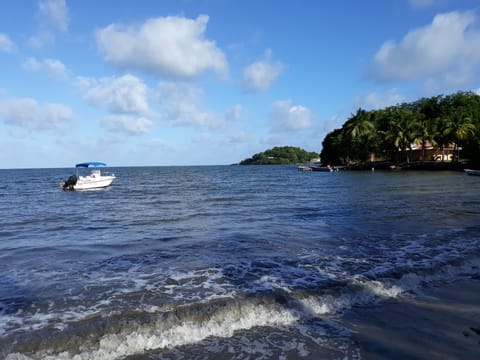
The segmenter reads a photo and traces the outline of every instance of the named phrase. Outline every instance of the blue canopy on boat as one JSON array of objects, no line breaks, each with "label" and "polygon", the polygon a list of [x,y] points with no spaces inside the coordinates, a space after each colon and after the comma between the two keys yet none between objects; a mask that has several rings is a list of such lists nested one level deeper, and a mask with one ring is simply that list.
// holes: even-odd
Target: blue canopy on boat
[{"label": "blue canopy on boat", "polygon": [[82,163],[76,164],[76,167],[91,167],[106,166],[106,163],[98,162],[86,162]]}]

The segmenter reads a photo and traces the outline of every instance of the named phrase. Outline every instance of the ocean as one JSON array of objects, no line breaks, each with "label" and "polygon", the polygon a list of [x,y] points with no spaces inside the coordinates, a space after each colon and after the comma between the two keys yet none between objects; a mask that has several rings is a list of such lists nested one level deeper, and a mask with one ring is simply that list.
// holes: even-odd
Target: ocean
[{"label": "ocean", "polygon": [[294,166],[181,166],[175,167],[129,167],[107,168],[118,177],[109,188],[95,191],[62,191],[58,184],[74,172],[70,169],[32,169],[0,170],[0,359],[361,359],[360,344],[338,320],[346,311],[361,312],[383,302],[410,296],[421,290],[480,276],[480,179],[460,172],[385,171],[298,172]]}]

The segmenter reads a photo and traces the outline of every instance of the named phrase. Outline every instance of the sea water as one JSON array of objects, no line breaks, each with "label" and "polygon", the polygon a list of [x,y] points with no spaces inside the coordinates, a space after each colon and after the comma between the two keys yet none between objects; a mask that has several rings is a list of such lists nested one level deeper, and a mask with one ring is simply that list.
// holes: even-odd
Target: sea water
[{"label": "sea water", "polygon": [[347,310],[360,311],[386,299],[401,297],[427,287],[479,275],[480,241],[480,179],[458,172],[299,172],[292,166],[201,166],[195,167],[124,167],[107,169],[117,176],[111,187],[96,191],[62,191],[58,184],[72,174],[69,169],[40,169],[0,170],[0,359],[271,359],[360,358],[358,346],[335,319]]}]

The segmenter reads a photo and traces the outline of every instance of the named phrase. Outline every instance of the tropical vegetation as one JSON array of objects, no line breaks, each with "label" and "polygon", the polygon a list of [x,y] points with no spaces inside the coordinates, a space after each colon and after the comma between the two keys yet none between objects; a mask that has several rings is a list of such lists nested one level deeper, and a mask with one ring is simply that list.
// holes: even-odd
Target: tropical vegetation
[{"label": "tropical vegetation", "polygon": [[308,162],[311,160],[319,157],[319,154],[314,152],[309,152],[303,149],[297,147],[287,146],[283,146],[281,147],[275,147],[271,149],[256,154],[251,157],[240,162],[240,165],[266,165],[289,164],[298,164]]},{"label": "tropical vegetation", "polygon": [[[472,92],[458,92],[447,96],[441,95],[428,98],[422,98],[414,102],[404,103],[378,110],[368,111],[360,108],[346,120],[342,127],[327,134],[322,143],[321,159],[326,163],[341,164],[367,163],[375,158],[398,163],[409,163],[413,145],[419,145],[424,150],[429,143],[441,152],[447,147],[453,146],[457,149],[462,149],[461,154],[463,159],[467,159],[480,166],[480,96]],[[459,161],[459,157],[455,156],[455,161]],[[429,160],[422,156],[422,160]]]}]

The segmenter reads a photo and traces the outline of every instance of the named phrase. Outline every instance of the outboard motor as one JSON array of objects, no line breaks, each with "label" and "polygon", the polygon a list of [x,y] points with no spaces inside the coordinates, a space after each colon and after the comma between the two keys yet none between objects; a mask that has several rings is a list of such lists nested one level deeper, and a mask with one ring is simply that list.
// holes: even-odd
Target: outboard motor
[{"label": "outboard motor", "polygon": [[66,189],[73,190],[74,185],[76,184],[78,179],[76,175],[71,175],[63,184],[63,189]]}]

